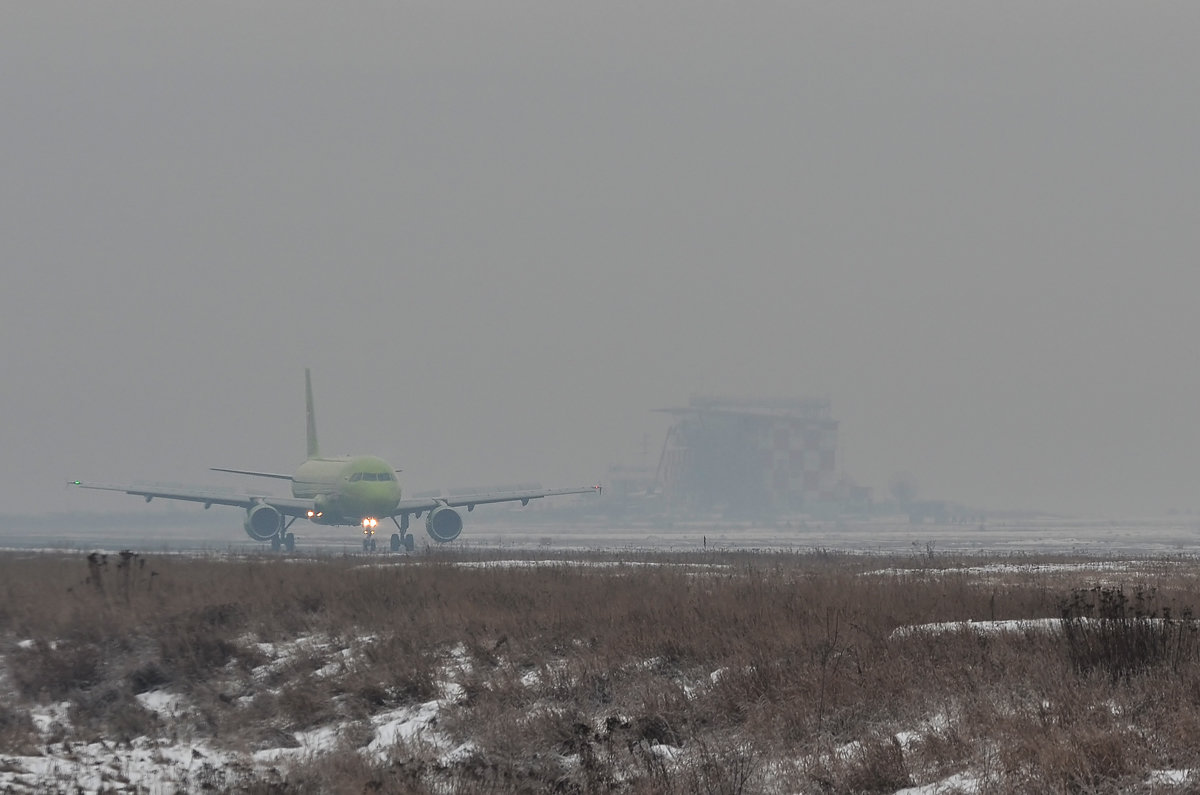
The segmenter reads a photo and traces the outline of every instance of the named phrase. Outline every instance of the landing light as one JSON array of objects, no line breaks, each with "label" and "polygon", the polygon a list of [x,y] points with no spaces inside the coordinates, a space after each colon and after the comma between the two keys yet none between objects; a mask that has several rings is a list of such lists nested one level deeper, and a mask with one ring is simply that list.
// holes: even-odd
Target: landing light
[{"label": "landing light", "polygon": [[369,528],[375,528],[378,524],[378,520],[371,518],[364,518],[362,521],[362,526],[364,529]]},{"label": "landing light", "polygon": [[316,515],[314,511],[310,510],[306,513],[309,518],[313,518]]}]

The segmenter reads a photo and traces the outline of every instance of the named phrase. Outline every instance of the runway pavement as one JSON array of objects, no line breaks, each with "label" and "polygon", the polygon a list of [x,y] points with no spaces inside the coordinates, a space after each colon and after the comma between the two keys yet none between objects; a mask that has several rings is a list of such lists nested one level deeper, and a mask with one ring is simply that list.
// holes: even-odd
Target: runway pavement
[{"label": "runway pavement", "polygon": [[[1200,517],[1177,516],[1139,519],[1087,519],[1051,517],[963,524],[911,524],[902,517],[861,520],[797,520],[766,525],[716,521],[661,524],[554,523],[503,521],[468,523],[460,539],[450,546],[463,549],[626,550],[700,551],[704,550],[829,551],[872,553],[945,553],[1131,555],[1190,555],[1200,552]],[[132,549],[141,551],[242,552],[265,551],[269,548],[246,537],[233,514],[229,523],[209,522],[153,528],[95,524],[89,526],[23,527],[19,521],[0,522],[0,547],[23,549]],[[296,523],[297,551],[317,551],[329,554],[361,554],[362,533],[354,528],[332,528]],[[419,522],[412,523],[418,551],[434,546]],[[389,532],[376,536],[380,550],[387,548]]]}]

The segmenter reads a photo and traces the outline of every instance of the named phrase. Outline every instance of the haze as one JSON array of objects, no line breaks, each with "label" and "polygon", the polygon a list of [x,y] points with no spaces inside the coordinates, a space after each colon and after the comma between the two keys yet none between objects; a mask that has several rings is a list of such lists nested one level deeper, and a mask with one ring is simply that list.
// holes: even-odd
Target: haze
[{"label": "haze", "polygon": [[238,484],[206,466],[289,470],[304,457],[303,367],[311,366],[324,451],[378,453],[402,469],[410,489],[537,481],[555,487],[603,480],[610,464],[655,464],[666,421],[651,408],[684,404],[693,393],[829,396],[841,425],[840,468],[883,495],[893,472],[912,472],[925,495],[986,507],[1120,515],[1200,509],[1200,376],[1196,354],[1200,187],[1200,7],[1193,3],[711,3],[8,3],[0,13],[2,348],[0,495],[6,513],[134,509],[133,499],[65,490],[67,478]]}]

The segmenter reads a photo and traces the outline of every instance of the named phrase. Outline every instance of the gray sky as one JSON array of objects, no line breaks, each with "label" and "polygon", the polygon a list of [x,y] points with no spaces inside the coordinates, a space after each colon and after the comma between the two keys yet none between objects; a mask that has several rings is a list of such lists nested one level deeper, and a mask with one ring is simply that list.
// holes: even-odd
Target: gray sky
[{"label": "gray sky", "polygon": [[1200,227],[1200,6],[1193,2],[835,2],[355,3],[7,3],[0,11],[0,239],[3,249],[0,497],[7,512],[130,509],[130,499],[64,490],[66,478],[238,483],[204,471],[210,464],[289,471],[303,456],[303,366],[312,367],[324,451],[379,453],[403,469],[411,488],[539,480],[550,486],[594,482],[616,463],[655,462],[665,423],[648,409],[685,403],[692,393],[829,396],[842,425],[841,464],[882,494],[893,471],[911,471],[926,494],[984,506],[1127,514],[1200,507],[1200,369],[1197,364]]}]

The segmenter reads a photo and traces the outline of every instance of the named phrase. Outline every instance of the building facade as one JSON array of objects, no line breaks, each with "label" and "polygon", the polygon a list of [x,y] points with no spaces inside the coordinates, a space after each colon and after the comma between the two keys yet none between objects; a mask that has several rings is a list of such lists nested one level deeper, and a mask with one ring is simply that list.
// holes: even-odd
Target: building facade
[{"label": "building facade", "polygon": [[662,409],[674,417],[663,447],[656,478],[672,511],[705,512],[719,511],[734,516],[778,515],[803,511],[823,502],[833,502],[839,498],[836,462],[838,421],[833,420],[830,400],[822,398],[756,399],[694,397],[687,407]]}]

